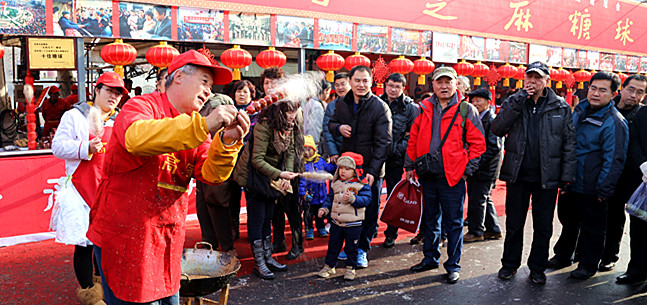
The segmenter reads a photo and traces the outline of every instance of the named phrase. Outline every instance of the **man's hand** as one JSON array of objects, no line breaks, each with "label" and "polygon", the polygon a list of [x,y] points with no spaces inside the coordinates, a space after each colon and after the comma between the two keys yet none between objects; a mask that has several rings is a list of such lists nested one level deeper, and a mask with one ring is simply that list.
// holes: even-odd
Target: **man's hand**
[{"label": "man's hand", "polygon": [[324,216],[325,212],[325,210],[323,209],[319,209],[318,212],[318,217],[321,218]]},{"label": "man's hand", "polygon": [[347,203],[349,200],[351,195],[350,190],[346,190],[342,196],[342,201],[343,203]]},{"label": "man's hand", "polygon": [[375,179],[373,175],[371,174],[366,174],[366,179],[369,185],[372,186],[373,184]]},{"label": "man's hand", "polygon": [[218,130],[223,127],[229,126],[233,122],[235,121],[238,115],[238,111],[235,106],[231,105],[220,105],[213,110],[206,118],[207,126],[210,132],[214,132]]},{"label": "man's hand", "polygon": [[234,143],[239,140],[243,139],[249,131],[250,127],[250,119],[248,115],[243,111],[239,111],[237,114],[236,119],[226,126],[223,132],[223,141],[225,145],[230,145]]},{"label": "man's hand", "polygon": [[527,84],[527,85],[524,86],[523,89],[524,90],[528,93],[528,96],[532,96],[536,91],[536,89],[534,87]]},{"label": "man's hand", "polygon": [[345,124],[339,126],[339,131],[343,137],[348,138],[352,137],[351,136],[352,129],[351,126]]},{"label": "man's hand", "polygon": [[414,171],[412,170],[408,170],[410,171],[406,171],[406,179],[409,180],[413,180],[415,176]]},{"label": "man's hand", "polygon": [[298,174],[296,173],[291,172],[287,171],[282,171],[284,172],[281,172],[279,177],[286,180],[291,180],[298,176]]},{"label": "man's hand", "polygon": [[94,138],[89,141],[88,151],[90,155],[98,152],[102,149],[103,145],[101,141],[101,138],[97,137]]},{"label": "man's hand", "polygon": [[333,155],[329,157],[330,163],[336,165],[337,161],[337,160],[339,157],[339,155]]}]

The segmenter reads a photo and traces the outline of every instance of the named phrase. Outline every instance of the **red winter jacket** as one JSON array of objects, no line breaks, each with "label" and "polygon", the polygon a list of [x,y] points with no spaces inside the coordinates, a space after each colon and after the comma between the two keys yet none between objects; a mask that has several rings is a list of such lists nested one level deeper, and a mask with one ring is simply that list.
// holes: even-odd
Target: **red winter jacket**
[{"label": "red winter jacket", "polygon": [[[463,133],[461,126],[463,120],[459,112],[453,126],[442,148],[442,154],[443,164],[447,181],[450,186],[456,185],[460,180],[464,174],[470,176],[477,168],[480,155],[486,151],[486,145],[478,113],[474,106],[469,105],[469,110],[466,117],[467,121],[465,125],[466,131],[465,141],[467,142],[467,149],[464,149],[462,137]],[[407,156],[413,161],[429,152],[431,137],[432,123],[435,118],[433,109],[435,105],[430,100],[436,100],[435,95],[420,103],[421,109],[421,113],[415,120],[411,128],[407,151]],[[444,136],[454,114],[459,108],[458,100],[455,95],[449,104],[450,109],[447,109],[441,119],[441,138]]]}]

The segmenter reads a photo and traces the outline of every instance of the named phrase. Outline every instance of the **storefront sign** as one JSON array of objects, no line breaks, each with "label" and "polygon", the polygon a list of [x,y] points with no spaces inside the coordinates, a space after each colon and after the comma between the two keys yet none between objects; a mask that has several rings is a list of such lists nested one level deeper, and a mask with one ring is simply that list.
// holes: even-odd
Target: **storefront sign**
[{"label": "storefront sign", "polygon": [[34,70],[57,70],[76,69],[76,59],[74,43],[74,39],[48,38],[28,38],[28,43],[27,50],[29,55],[28,64],[28,68]]},{"label": "storefront sign", "polygon": [[432,54],[433,54],[432,61],[436,62],[451,63],[457,63],[458,59],[460,40],[459,35],[454,34],[440,33],[434,33],[432,41],[433,41]]}]

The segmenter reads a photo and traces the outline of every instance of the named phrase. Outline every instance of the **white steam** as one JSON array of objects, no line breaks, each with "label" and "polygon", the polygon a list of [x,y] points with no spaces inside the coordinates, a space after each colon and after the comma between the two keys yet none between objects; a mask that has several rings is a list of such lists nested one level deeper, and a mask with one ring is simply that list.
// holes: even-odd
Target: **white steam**
[{"label": "white steam", "polygon": [[308,72],[303,74],[297,74],[289,75],[279,80],[276,91],[281,92],[285,95],[284,100],[295,101],[307,100],[310,98],[318,95],[322,86],[322,82],[325,78],[325,74],[322,72]]}]

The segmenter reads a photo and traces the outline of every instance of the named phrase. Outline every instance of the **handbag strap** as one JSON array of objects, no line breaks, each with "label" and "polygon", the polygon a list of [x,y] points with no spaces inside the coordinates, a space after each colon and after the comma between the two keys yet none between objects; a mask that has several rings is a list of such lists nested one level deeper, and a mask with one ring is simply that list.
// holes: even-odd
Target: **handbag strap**
[{"label": "handbag strap", "polygon": [[[449,126],[443,137],[439,146],[438,149],[440,151],[444,144],[456,119],[459,112],[459,109],[456,109],[456,110],[451,121]],[[457,108],[458,108],[460,104],[461,103],[457,104]],[[441,117],[442,119],[442,116]]]}]

